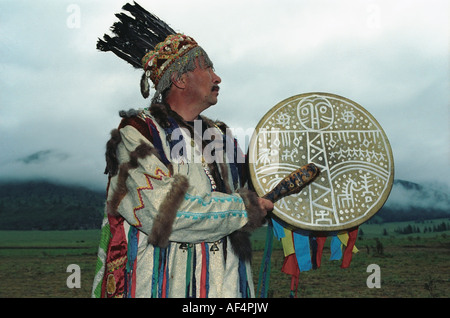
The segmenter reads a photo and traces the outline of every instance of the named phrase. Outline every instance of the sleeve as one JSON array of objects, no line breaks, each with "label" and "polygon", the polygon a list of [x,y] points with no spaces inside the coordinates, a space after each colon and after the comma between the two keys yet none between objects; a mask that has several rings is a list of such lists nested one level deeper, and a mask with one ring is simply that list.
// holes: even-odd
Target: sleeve
[{"label": "sleeve", "polygon": [[[118,157],[120,166],[118,174],[111,179],[108,195],[108,209],[113,213],[117,213],[124,217],[126,221],[148,235],[151,243],[158,246],[165,246],[170,241],[195,243],[204,241],[211,242],[219,240],[237,230],[249,228],[255,218],[248,215],[251,208],[245,208],[254,204],[256,199],[247,192],[229,194],[201,190],[197,183],[202,181],[194,179],[189,175],[170,174],[169,170],[158,157],[157,152],[153,145],[134,128],[129,125],[120,130],[121,136],[121,142],[118,147]],[[257,215],[258,211],[249,213]]]}]

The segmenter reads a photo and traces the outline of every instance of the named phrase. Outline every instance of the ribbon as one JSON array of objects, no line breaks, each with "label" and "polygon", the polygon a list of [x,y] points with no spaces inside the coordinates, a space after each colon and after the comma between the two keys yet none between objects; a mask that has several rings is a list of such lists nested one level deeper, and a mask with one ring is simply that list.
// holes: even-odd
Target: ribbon
[{"label": "ribbon", "polygon": [[186,275],[185,280],[186,281],[185,298],[189,298],[190,296],[190,292],[191,274],[191,265],[192,267],[191,261],[192,255],[191,247],[188,246],[187,251],[186,271]]},{"label": "ribbon", "polygon": [[342,261],[341,268],[348,268],[350,265],[352,258],[353,251],[355,243],[357,238],[358,228],[357,228],[350,230],[348,233],[348,240],[347,245],[344,251],[343,259]]},{"label": "ribbon", "polygon": [[202,263],[201,275],[200,282],[200,298],[206,298],[208,297],[208,293],[209,285],[208,287],[209,273],[208,269],[209,267],[209,259],[207,249],[208,251],[208,247],[206,243],[201,243]]},{"label": "ribbon", "polygon": [[264,253],[259,274],[258,285],[257,289],[259,294],[261,298],[267,298],[267,294],[269,285],[270,274],[271,264],[271,256],[273,245],[273,236],[274,228],[271,221],[267,227],[265,246]]},{"label": "ribbon", "polygon": [[297,292],[300,272],[295,254],[292,254],[285,257],[281,271],[286,274],[291,275],[291,282],[290,297],[292,298],[297,297]]},{"label": "ribbon", "polygon": [[243,299],[244,298],[248,298],[250,297],[246,269],[245,261],[244,261],[241,259],[239,259],[239,263],[238,267],[239,277],[240,291]]},{"label": "ribbon", "polygon": [[330,260],[340,260],[342,257],[342,251],[341,242],[337,236],[333,236],[331,241],[330,250],[331,248],[331,253]]},{"label": "ribbon", "polygon": [[280,240],[280,239],[286,237],[284,229],[281,224],[276,221],[275,219],[271,219],[271,222],[273,226],[273,232],[277,239]]},{"label": "ribbon", "polygon": [[159,273],[160,253],[160,248],[156,246],[154,247],[153,260],[153,266],[152,285],[152,291],[151,296],[152,298],[156,298],[158,297],[158,293]]},{"label": "ribbon", "polygon": [[298,265],[301,272],[303,271],[307,271],[311,270],[312,267],[310,249],[309,236],[307,236],[294,232],[293,235],[294,247]]},{"label": "ribbon", "polygon": [[161,296],[162,298],[166,298],[168,297],[169,285],[169,266],[170,244],[165,250],[165,257],[164,272],[163,276],[162,289]]},{"label": "ribbon", "polygon": [[326,236],[318,236],[320,237],[316,237],[317,246],[316,259],[316,265],[318,269],[319,267],[320,269],[323,250],[324,245],[327,238]]},{"label": "ribbon", "polygon": [[126,266],[127,278],[126,284],[127,286],[126,291],[127,297],[135,298],[136,278],[136,263],[138,244],[138,239],[139,233],[136,227],[130,227],[128,234],[128,242],[127,255],[128,261]]}]

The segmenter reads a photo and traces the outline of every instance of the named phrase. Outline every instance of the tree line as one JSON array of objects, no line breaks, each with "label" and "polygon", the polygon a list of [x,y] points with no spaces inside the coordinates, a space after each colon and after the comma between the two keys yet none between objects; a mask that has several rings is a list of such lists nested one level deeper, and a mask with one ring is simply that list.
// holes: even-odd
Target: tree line
[{"label": "tree line", "polygon": [[394,231],[395,233],[400,234],[405,234],[422,233],[441,232],[445,231],[450,230],[450,224],[443,221],[442,223],[426,226],[425,225],[422,229],[418,226],[409,224],[403,227],[397,227]]}]

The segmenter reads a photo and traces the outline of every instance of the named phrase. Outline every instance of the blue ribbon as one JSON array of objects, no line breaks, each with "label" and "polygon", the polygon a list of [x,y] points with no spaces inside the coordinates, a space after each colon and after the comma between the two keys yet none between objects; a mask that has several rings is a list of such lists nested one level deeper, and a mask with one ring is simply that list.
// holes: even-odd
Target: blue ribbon
[{"label": "blue ribbon", "polygon": [[333,236],[330,244],[331,253],[330,260],[340,260],[342,257],[342,253],[341,242],[337,236]]},{"label": "blue ribbon", "polygon": [[125,281],[125,293],[126,293],[125,297],[131,297],[131,290],[133,282],[132,281],[134,264],[137,256],[138,242],[137,235],[138,231],[136,227],[130,227],[128,235],[128,241],[127,256],[128,260],[127,262],[126,269],[127,277]]},{"label": "blue ribbon", "polygon": [[311,270],[312,267],[310,249],[309,236],[305,236],[300,234],[294,231],[293,236],[293,237],[295,252],[298,264],[300,271],[307,271]]},{"label": "blue ribbon", "polygon": [[274,234],[277,239],[280,240],[280,239],[285,237],[285,234],[284,229],[281,224],[276,221],[277,220],[272,219],[273,231]]}]

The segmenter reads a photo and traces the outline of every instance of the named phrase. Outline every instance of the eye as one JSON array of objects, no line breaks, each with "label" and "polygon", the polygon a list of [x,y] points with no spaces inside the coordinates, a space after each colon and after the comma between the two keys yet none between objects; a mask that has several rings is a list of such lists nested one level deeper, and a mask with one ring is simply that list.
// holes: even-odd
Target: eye
[{"label": "eye", "polygon": [[319,109],[320,113],[325,114],[327,111],[327,106],[322,105]]}]

